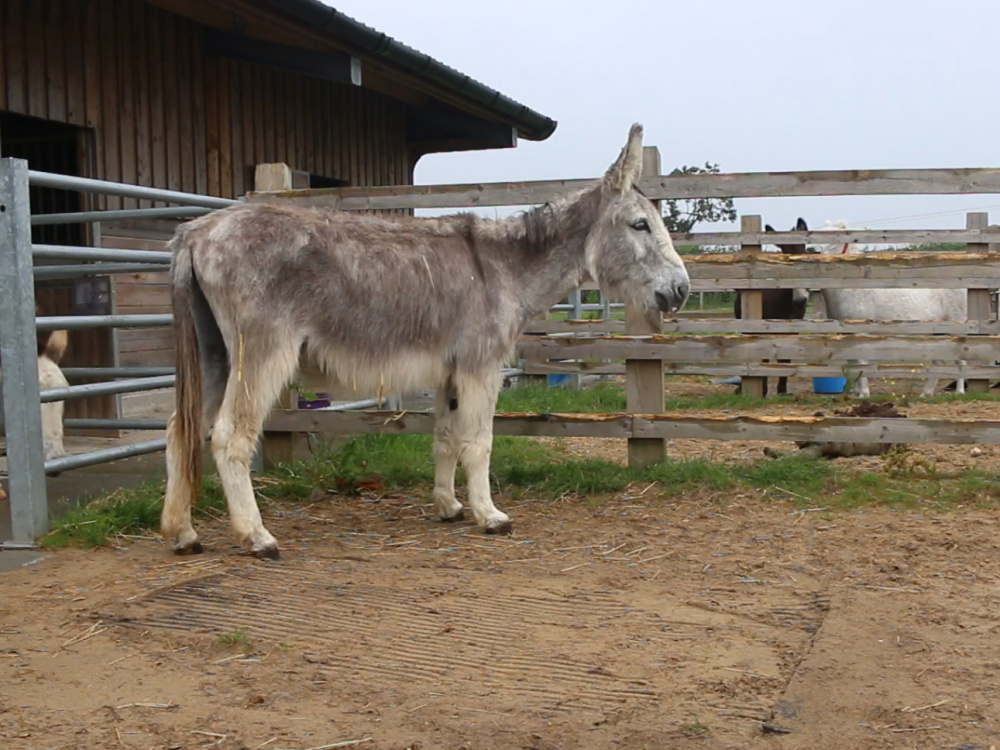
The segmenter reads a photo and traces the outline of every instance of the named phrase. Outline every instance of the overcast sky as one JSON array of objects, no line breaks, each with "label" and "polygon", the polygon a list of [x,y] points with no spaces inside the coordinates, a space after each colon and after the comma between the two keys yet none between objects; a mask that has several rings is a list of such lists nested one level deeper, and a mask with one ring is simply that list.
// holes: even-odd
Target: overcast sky
[{"label": "overcast sky", "polygon": [[[417,166],[416,181],[421,184],[597,177],[616,156],[633,120],[644,124],[647,144],[659,146],[664,173],[679,165],[715,162],[726,172],[999,166],[1000,4],[997,0],[662,0],[508,0],[503,3],[462,0],[324,0],[341,11],[441,61],[558,121],[556,132],[544,142],[521,141],[516,149],[423,156]],[[992,210],[991,222],[1000,224],[1000,195],[899,197],[743,199],[736,202],[740,213],[759,213],[778,228],[789,228],[801,214],[817,229],[828,219],[846,218],[852,225],[876,228],[963,228],[965,210]]]}]

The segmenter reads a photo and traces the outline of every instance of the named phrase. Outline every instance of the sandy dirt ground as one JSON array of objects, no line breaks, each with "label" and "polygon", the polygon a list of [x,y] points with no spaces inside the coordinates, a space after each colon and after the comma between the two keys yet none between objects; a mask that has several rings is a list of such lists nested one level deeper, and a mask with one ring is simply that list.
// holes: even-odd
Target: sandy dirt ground
[{"label": "sandy dirt ground", "polygon": [[[38,563],[0,576],[0,747],[7,748],[305,749],[654,748],[758,749],[939,748],[970,750],[1000,747],[1000,538],[996,511],[971,508],[944,511],[872,509],[806,512],[753,491],[689,494],[664,500],[654,488],[637,486],[608,498],[549,501],[497,499],[516,521],[512,537],[485,537],[468,524],[449,526],[429,519],[424,495],[324,496],[307,503],[266,505],[265,521],[282,543],[282,560],[256,561],[234,547],[222,517],[201,522],[206,554],[178,559],[156,538],[119,538],[114,549],[55,551]],[[928,447],[928,456],[952,468],[1000,466],[990,447],[975,455],[967,447]],[[670,453],[758,458],[762,444],[689,445],[679,440]],[[563,441],[569,451],[624,457],[623,442]],[[927,410],[997,415],[993,404],[907,407],[914,417]]]}]

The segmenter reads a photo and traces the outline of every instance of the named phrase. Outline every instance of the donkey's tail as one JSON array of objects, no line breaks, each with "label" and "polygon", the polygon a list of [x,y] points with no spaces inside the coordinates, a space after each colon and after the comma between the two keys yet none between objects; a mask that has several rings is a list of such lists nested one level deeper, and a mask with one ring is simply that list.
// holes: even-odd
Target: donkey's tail
[{"label": "donkey's tail", "polygon": [[195,317],[195,307],[202,293],[194,274],[190,243],[186,241],[184,232],[179,232],[168,245],[173,254],[172,258],[171,275],[176,374],[175,387],[175,411],[172,418],[177,456],[177,467],[182,475],[178,479],[189,488],[192,503],[196,502],[200,491],[202,471],[203,413],[203,393],[201,363]]}]

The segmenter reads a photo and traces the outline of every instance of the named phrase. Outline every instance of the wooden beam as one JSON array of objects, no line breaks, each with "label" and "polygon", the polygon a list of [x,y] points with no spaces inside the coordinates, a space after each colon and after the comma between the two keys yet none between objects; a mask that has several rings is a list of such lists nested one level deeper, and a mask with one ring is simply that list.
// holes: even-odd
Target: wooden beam
[{"label": "wooden beam", "polygon": [[[282,463],[289,464],[295,460],[295,434],[281,431],[272,431],[265,427],[262,442],[262,455],[265,470]],[[254,179],[255,188],[262,190],[286,190],[291,188],[293,178],[291,169],[285,163],[256,164]],[[284,388],[274,408],[292,410],[297,407],[297,394],[292,388]]]},{"label": "wooden beam", "polygon": [[923,362],[933,359],[993,362],[1000,347],[999,336],[890,336],[855,334],[850,336],[832,335],[710,335],[700,336],[666,335],[634,337],[600,337],[589,339],[558,337],[539,337],[520,340],[519,349],[523,357],[535,360],[562,359],[661,359],[666,362],[727,362],[742,363],[766,359],[787,359],[797,362],[846,363],[854,358],[876,362]]},{"label": "wooden beam", "polygon": [[[687,334],[769,334],[774,333],[819,334],[824,333],[853,335],[858,334],[891,335],[1000,335],[1000,321],[971,319],[965,322],[936,321],[918,322],[811,320],[666,320],[663,325],[663,332]],[[587,326],[591,326],[594,332],[610,328],[615,332],[614,326],[619,321],[585,321],[580,332],[587,332]],[[548,321],[553,324],[547,332],[577,331],[564,321]]]},{"label": "wooden beam", "polygon": [[[656,359],[626,359],[626,389],[627,407],[630,412],[663,413],[665,406],[665,392],[663,378],[663,361]],[[663,462],[666,458],[666,443],[662,438],[632,438],[628,442],[628,463],[634,469],[642,469],[653,464]],[[655,322],[650,321],[646,311],[630,303],[625,306],[625,329],[628,334],[660,334],[659,314]],[[661,170],[659,150],[654,147],[644,147],[642,155],[642,175],[657,175]],[[660,212],[660,201],[654,201],[655,211]]]},{"label": "wooden beam", "polygon": [[[819,365],[784,363],[761,363],[713,362],[671,363],[667,362],[664,366],[666,376],[759,377],[840,377],[846,375],[853,378],[863,375],[867,377],[900,380],[936,378],[1000,379],[1000,366],[969,364],[965,365],[951,364],[927,365],[916,363],[909,365],[879,364],[851,365],[829,364]],[[573,374],[624,374],[625,368],[623,362],[583,361],[544,361],[526,360],[522,366],[526,375]]]},{"label": "wooden beam", "polygon": [[207,27],[205,33],[205,52],[209,55],[243,61],[335,82],[360,86],[362,82],[361,61],[343,52],[312,50],[257,38],[252,38],[242,34],[234,34]]},{"label": "wooden beam", "polygon": [[[763,319],[763,290],[755,289],[743,289],[738,292],[740,296],[740,311],[742,320]],[[766,395],[767,385],[767,378],[749,376],[741,378],[740,392],[745,395],[759,398]],[[741,231],[745,233],[761,233],[761,217],[754,215],[741,216]],[[741,249],[741,254],[751,258],[760,253],[762,248],[759,244],[744,244]]]},{"label": "wooden beam", "polygon": [[[807,320],[745,320],[718,317],[714,319],[675,319],[663,320],[662,332],[693,335],[704,334],[774,334],[778,333],[797,334],[819,334],[823,333],[895,335],[1000,335],[1000,320],[971,320],[963,322],[937,321],[920,322]],[[624,320],[555,320],[533,321],[525,328],[529,334],[579,333],[595,333],[605,335],[624,332]]]},{"label": "wooden beam", "polygon": [[[1000,192],[1000,169],[865,170],[691,175],[646,177],[638,184],[646,196],[654,200],[699,198],[854,195],[991,194]],[[597,178],[568,180],[415,186],[319,189],[300,195],[295,199],[320,204],[335,204],[342,210],[410,209],[425,208],[463,208],[479,206],[508,206],[541,204],[555,197],[597,185]]]},{"label": "wooden beam", "polygon": [[800,232],[747,233],[743,232],[717,232],[673,233],[672,238],[676,247],[705,246],[734,246],[746,244],[775,245],[781,244],[832,245],[852,244],[867,245],[900,245],[941,243],[952,244],[975,243],[1000,239],[1000,233],[993,228],[969,230],[853,230],[849,231],[827,230]]},{"label": "wooden beam", "polygon": [[[968,304],[967,315],[969,320],[980,320],[989,321],[992,317],[990,290],[985,288],[969,288],[968,293]],[[967,214],[967,229],[984,231],[988,226],[988,213],[973,212]],[[967,393],[988,393],[990,388],[990,381],[986,379],[970,379],[966,384]],[[970,244],[966,246],[966,251],[972,253],[989,253],[989,244]]]},{"label": "wooden beam", "polygon": [[[494,417],[494,434],[502,435],[569,437],[626,437],[652,439],[686,439],[906,443],[955,444],[1000,444],[1000,420],[822,417],[721,416],[714,417],[655,414],[545,414],[499,413]],[[389,434],[430,434],[433,430],[433,413],[285,411],[274,411],[265,428],[272,432],[313,432],[335,435],[368,433]]]},{"label": "wooden beam", "polygon": [[995,254],[894,252],[890,253],[835,255],[790,256],[775,253],[761,253],[749,259],[742,254],[722,254],[687,256],[685,262],[695,291],[721,291],[731,289],[806,288],[1000,288],[1000,256]]}]

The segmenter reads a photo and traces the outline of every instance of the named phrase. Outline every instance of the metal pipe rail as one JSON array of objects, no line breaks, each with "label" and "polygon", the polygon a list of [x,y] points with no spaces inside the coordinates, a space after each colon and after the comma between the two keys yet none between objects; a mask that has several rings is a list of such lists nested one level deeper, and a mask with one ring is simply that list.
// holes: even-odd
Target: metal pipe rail
[{"label": "metal pipe rail", "polygon": [[44,463],[44,474],[54,474],[69,470],[131,457],[166,450],[166,438],[160,438],[154,440],[113,447],[85,453],[71,455],[49,460]]},{"label": "metal pipe rail", "polygon": [[169,190],[129,185],[102,180],[50,173],[33,170],[27,171],[29,185],[141,199],[216,209],[238,204],[240,201]]},{"label": "metal pipe rail", "polygon": [[95,223],[107,221],[121,221],[139,219],[193,218],[204,215],[214,209],[205,207],[186,206],[180,207],[87,211],[33,215],[31,219],[31,226],[43,226],[65,224],[74,224]]},{"label": "metal pipe rail", "polygon": [[175,375],[158,377],[140,378],[88,384],[40,390],[40,402],[43,403],[124,393],[139,392],[172,387],[175,382]]},{"label": "metal pipe rail", "polygon": [[73,259],[81,261],[118,261],[134,263],[170,264],[171,254],[166,251],[105,248],[101,248],[81,246],[67,246],[40,244],[33,244],[32,249],[32,255],[34,259]]},{"label": "metal pipe rail", "polygon": [[174,375],[176,371],[174,367],[67,367],[61,369],[67,379],[90,378],[104,378],[108,379],[119,378],[135,378]]},{"label": "metal pipe rail", "polygon": [[82,330],[94,328],[133,328],[166,327],[172,324],[173,318],[171,314],[124,314],[102,315],[58,316],[46,316],[36,318],[36,329],[40,331],[55,330]]},{"label": "metal pipe rail", "polygon": [[133,419],[67,418],[64,422],[64,427],[74,429],[105,430],[165,430],[167,425],[167,420],[157,419]]},{"label": "metal pipe rail", "polygon": [[34,279],[55,280],[100,275],[110,275],[132,273],[155,272],[165,272],[171,270],[168,262],[161,265],[156,265],[149,263],[108,263],[78,264],[43,266],[33,266]]}]

